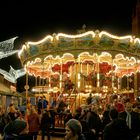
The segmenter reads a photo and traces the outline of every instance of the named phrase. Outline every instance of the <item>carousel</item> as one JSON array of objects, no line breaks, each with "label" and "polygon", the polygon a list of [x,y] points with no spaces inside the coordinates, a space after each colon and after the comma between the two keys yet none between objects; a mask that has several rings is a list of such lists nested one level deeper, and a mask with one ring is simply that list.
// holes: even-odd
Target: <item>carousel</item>
[{"label": "carousel", "polygon": [[70,35],[62,33],[55,34],[47,36],[41,40],[36,42],[26,42],[22,47],[19,53],[20,60],[26,71],[26,83],[25,87],[26,91],[26,97],[28,97],[29,83],[28,79],[28,75],[35,77],[35,85],[32,89],[36,96],[40,96],[42,92],[49,100],[57,99],[61,96],[65,101],[71,108],[76,107],[85,103],[86,98],[91,94],[94,96],[100,96],[104,98],[109,95],[114,94],[127,95],[134,99],[139,96],[140,88],[139,82],[140,73],[139,75],[140,67],[140,39],[134,37],[130,35],[126,36],[116,36],[104,31],[87,31],[80,33],[76,35]]}]

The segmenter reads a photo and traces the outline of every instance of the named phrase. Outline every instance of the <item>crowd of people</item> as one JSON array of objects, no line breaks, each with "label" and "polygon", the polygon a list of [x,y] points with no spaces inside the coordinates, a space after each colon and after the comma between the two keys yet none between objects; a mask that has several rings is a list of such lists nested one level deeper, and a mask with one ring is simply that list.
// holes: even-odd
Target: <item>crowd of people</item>
[{"label": "crowd of people", "polygon": [[[80,122],[82,129],[80,133],[84,134],[85,138],[85,139],[92,140],[139,140],[140,132],[140,103],[138,102],[132,103],[129,99],[125,100],[122,97],[121,99],[115,98],[105,103],[105,102],[100,101],[93,104],[88,104],[90,105],[86,108],[79,108],[75,111],[77,112],[72,117]],[[70,140],[72,139],[68,138],[67,139],[67,134],[68,136],[70,135],[66,133],[66,139],[66,140]],[[80,140],[78,137],[76,140]],[[66,126],[66,130],[68,129],[69,130]],[[67,122],[66,125],[67,127]],[[73,136],[75,135],[74,133]]]},{"label": "crowd of people", "polygon": [[14,105],[14,103],[10,103],[10,104],[6,110],[1,106],[0,107],[0,135],[1,135],[0,139],[9,140],[37,140],[37,137],[40,132],[41,134],[41,139],[44,140],[44,139],[47,132],[48,140],[50,140],[50,136],[49,129],[51,127],[52,121],[52,116],[51,111],[48,111],[47,106],[48,105],[47,101],[40,106],[41,104],[39,100],[37,106],[33,106],[31,103],[27,103],[26,110],[21,110],[20,107]]},{"label": "crowd of people", "polygon": [[63,122],[66,131],[64,139],[67,140],[139,140],[140,132],[140,102],[134,103],[130,102],[130,100],[125,100],[116,98],[104,103],[102,100],[91,103],[93,102],[88,103],[86,107],[82,108],[83,107],[78,107],[73,114],[67,107],[63,99],[60,100],[58,105],[54,107],[49,105],[47,101],[43,104],[40,103],[40,100],[36,106],[30,105],[32,104],[27,104],[26,112],[17,107],[12,103],[9,106],[5,111],[0,105],[0,134],[4,140],[24,140],[22,139],[31,140],[36,140],[39,133],[42,140],[45,140],[45,136],[49,140],[51,139],[50,133],[50,129],[52,130],[55,126],[57,120],[55,116],[59,115]]}]

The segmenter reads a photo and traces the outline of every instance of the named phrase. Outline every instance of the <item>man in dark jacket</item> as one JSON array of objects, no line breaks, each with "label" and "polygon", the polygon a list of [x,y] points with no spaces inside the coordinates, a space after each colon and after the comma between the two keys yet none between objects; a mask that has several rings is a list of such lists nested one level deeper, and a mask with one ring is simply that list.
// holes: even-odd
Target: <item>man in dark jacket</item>
[{"label": "man in dark jacket", "polygon": [[89,132],[90,138],[96,140],[98,139],[100,130],[101,130],[101,121],[99,115],[95,112],[97,112],[97,108],[95,106],[91,106],[93,107],[88,111],[86,120],[88,129],[90,130],[88,130]]},{"label": "man in dark jacket", "polygon": [[105,126],[103,136],[103,140],[132,140],[132,137],[129,129],[127,125],[126,126],[126,122],[122,119],[118,118],[118,111],[115,109],[111,109],[109,114],[111,119],[111,122]]},{"label": "man in dark jacket", "polygon": [[127,102],[125,106],[125,111],[119,113],[119,117],[123,119],[127,124],[129,128],[130,129],[133,136],[132,140],[137,140],[138,138],[137,137],[139,136],[140,130],[140,121],[139,114],[138,113],[133,111],[132,108],[132,104],[129,102]]},{"label": "man in dark jacket", "polygon": [[47,132],[48,140],[50,140],[50,129],[51,121],[50,116],[50,112],[46,110],[45,109],[41,119],[41,123],[40,128],[42,132],[42,140],[44,140],[45,136],[45,135]]}]

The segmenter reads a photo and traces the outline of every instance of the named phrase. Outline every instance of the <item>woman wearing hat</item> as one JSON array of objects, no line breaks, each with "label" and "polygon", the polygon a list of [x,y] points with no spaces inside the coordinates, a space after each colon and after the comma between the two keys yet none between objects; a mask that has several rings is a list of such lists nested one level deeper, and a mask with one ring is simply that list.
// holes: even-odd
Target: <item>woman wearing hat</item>
[{"label": "woman wearing hat", "polygon": [[66,128],[66,133],[65,140],[86,140],[85,136],[82,134],[82,128],[81,124],[78,120],[74,119],[70,119],[66,124],[65,130]]}]

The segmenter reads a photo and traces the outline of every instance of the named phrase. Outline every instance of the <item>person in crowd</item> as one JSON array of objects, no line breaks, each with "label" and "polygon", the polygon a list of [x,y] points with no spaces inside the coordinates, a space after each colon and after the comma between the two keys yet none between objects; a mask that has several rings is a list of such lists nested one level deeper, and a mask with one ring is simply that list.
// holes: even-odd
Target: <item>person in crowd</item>
[{"label": "person in crowd", "polygon": [[88,111],[86,109],[82,109],[81,113],[81,117],[80,115],[79,120],[82,126],[82,132],[85,133],[88,129],[86,120],[87,114]]},{"label": "person in crowd", "polygon": [[56,97],[53,97],[53,99],[51,103],[51,106],[55,108],[57,104]]},{"label": "person in crowd", "polygon": [[75,114],[73,115],[74,119],[80,120],[79,119],[80,115],[81,117],[81,113],[82,109],[79,107],[75,110]]},{"label": "person in crowd", "polygon": [[60,114],[64,112],[64,111],[67,106],[67,105],[64,101],[63,97],[61,97],[58,104],[57,108],[57,112]]},{"label": "person in crowd", "polygon": [[140,116],[140,102],[139,102],[137,103],[136,104],[133,110],[133,111],[139,113]]},{"label": "person in crowd", "polygon": [[27,118],[29,127],[29,133],[32,137],[32,140],[37,140],[37,136],[39,131],[40,125],[39,121],[39,117],[34,107],[33,106],[30,110],[30,114]]},{"label": "person in crowd", "polygon": [[42,115],[40,127],[42,134],[41,132],[42,136],[41,140],[44,140],[45,139],[45,135],[47,132],[48,140],[50,140],[50,128],[51,124],[50,113],[48,110],[44,110],[43,114]]},{"label": "person in crowd", "polygon": [[128,127],[126,124],[126,122],[122,119],[118,118],[118,112],[116,108],[112,109],[111,109],[109,113],[110,118],[111,122],[105,126],[103,133],[103,140],[132,140],[132,136]]},{"label": "person in crowd", "polygon": [[52,129],[54,129],[55,125],[55,118],[56,112],[53,106],[50,106],[49,110],[51,118],[50,116],[50,120]]},{"label": "person in crowd", "polygon": [[58,118],[59,118],[58,123],[60,126],[63,126],[63,122],[64,112],[67,106],[67,105],[64,101],[63,97],[60,96],[59,102],[57,108],[57,114],[59,115]]},{"label": "person in crowd", "polygon": [[107,124],[111,122],[109,114],[111,107],[111,105],[110,104],[106,104],[106,107],[103,113],[102,124],[102,129],[104,129]]},{"label": "person in crowd", "polygon": [[70,119],[66,124],[65,130],[66,128],[66,134],[64,140],[86,140],[85,136],[84,135],[83,133],[82,135],[82,126],[80,122],[78,120],[74,119]]},{"label": "person in crowd", "polygon": [[47,109],[48,105],[48,101],[44,95],[43,97],[43,109]]},{"label": "person in crowd", "polygon": [[127,124],[129,128],[130,129],[133,136],[132,140],[137,140],[140,133],[140,121],[139,114],[138,113],[133,111],[132,108],[132,104],[129,102],[128,101],[125,105],[125,111],[119,113],[119,117],[126,121]]},{"label": "person in crowd", "polygon": [[86,101],[88,105],[92,103],[93,97],[92,98],[92,93],[90,93],[88,99],[87,97]]},{"label": "person in crowd", "polygon": [[25,113],[24,109],[23,111],[21,111],[20,117],[22,120],[26,120]]},{"label": "person in crowd", "polygon": [[64,125],[66,125],[66,124],[69,120],[73,118],[72,113],[71,114],[70,109],[67,109],[65,113],[64,120]]},{"label": "person in crowd", "polygon": [[37,106],[38,110],[42,110],[43,106],[43,97],[40,97],[38,101]]},{"label": "person in crowd", "polygon": [[118,112],[123,112],[125,109],[124,104],[120,101],[122,100],[116,100],[116,103],[115,101],[114,105]]},{"label": "person in crowd", "polygon": [[16,118],[15,114],[17,113],[17,109],[16,111],[15,107],[13,103],[10,103],[9,107],[7,109],[8,115],[10,116],[11,120],[15,120]]},{"label": "person in crowd", "polygon": [[37,113],[39,117],[39,123],[41,124],[42,112],[42,111],[37,109]]},{"label": "person in crowd", "polygon": [[99,132],[101,131],[101,120],[98,114],[97,113],[97,106],[95,106],[93,105],[89,111],[88,111],[86,120],[87,124],[87,126],[89,130],[88,130],[90,134],[90,138],[93,137],[91,138],[97,140],[99,136]]},{"label": "person in crowd", "polygon": [[0,135],[3,136],[3,131],[6,124],[7,123],[6,118],[5,112],[1,104],[0,106]]},{"label": "person in crowd", "polygon": [[13,120],[10,119],[10,118],[9,116],[9,121],[8,122],[4,128],[4,140],[32,140],[32,138],[28,134],[29,130],[28,132],[28,127],[27,122],[26,122],[22,120],[17,119]]}]

